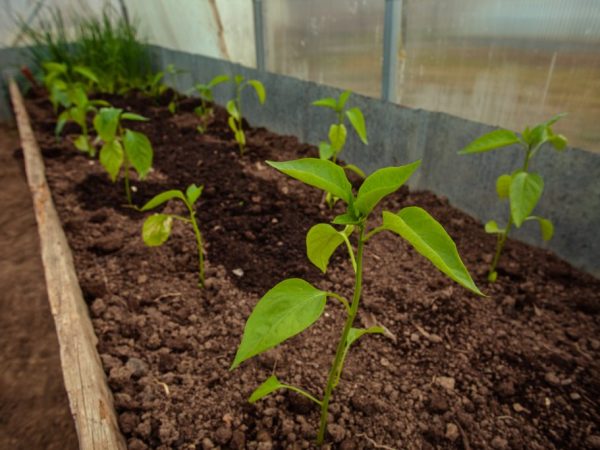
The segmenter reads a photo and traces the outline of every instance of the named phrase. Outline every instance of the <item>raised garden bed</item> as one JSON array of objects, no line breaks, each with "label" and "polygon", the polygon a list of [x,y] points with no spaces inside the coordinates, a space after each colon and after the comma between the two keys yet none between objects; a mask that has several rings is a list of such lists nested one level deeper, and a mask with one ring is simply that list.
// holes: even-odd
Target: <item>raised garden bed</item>
[{"label": "raised garden bed", "polygon": [[[154,169],[146,182],[135,183],[134,203],[140,205],[164,189],[183,188],[192,183],[206,185],[197,210],[208,256],[206,289],[198,290],[195,242],[191,229],[175,226],[170,242],[159,248],[146,248],[139,234],[145,215],[126,207],[122,186],[112,184],[99,164],[76,151],[67,138],[59,142],[54,137],[55,116],[45,97],[32,97],[26,102],[46,165],[46,176],[74,258],[76,271],[98,341],[97,347],[114,399],[120,429],[129,448],[313,448],[319,414],[315,406],[293,393],[284,390],[252,406],[247,403],[248,394],[275,370],[279,378],[318,393],[322,389],[343,318],[338,306],[328,305],[326,315],[313,327],[282,346],[229,371],[247,316],[262,294],[285,277],[303,277],[323,289],[350,294],[353,278],[340,250],[324,277],[305,257],[305,232],[315,223],[329,221],[334,214],[321,204],[321,194],[268,168],[264,159],[284,160],[316,155],[315,148],[259,128],[249,131],[247,156],[240,158],[221,108],[206,135],[197,134],[193,99],[184,99],[176,116],[149,98],[109,98],[113,105],[130,109],[152,119],[134,126],[148,135],[155,148]],[[344,374],[331,405],[330,445],[341,448],[567,449],[599,448],[600,336],[599,330],[600,282],[542,250],[511,240],[500,264],[498,282],[490,286],[485,280],[495,243],[478,222],[431,193],[402,190],[378,207],[393,210],[413,204],[425,207],[452,235],[465,263],[488,297],[478,298],[449,281],[403,241],[382,232],[366,247],[362,325],[380,322],[393,333],[394,339],[377,336],[362,340],[349,355]]]}]

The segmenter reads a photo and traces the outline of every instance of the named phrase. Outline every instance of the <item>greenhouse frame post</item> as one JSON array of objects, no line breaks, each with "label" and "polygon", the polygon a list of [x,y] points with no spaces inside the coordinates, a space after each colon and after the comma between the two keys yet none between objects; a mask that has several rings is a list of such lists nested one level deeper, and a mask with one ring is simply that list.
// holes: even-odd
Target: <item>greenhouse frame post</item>
[{"label": "greenhouse frame post", "polygon": [[262,0],[253,0],[254,29],[255,35],[256,68],[260,71],[265,71],[265,55],[264,38],[264,34],[263,9],[263,5]]},{"label": "greenhouse frame post", "polygon": [[385,0],[384,27],[383,58],[382,76],[381,97],[384,101],[395,102],[395,85],[397,65],[398,42],[398,38],[400,30],[400,24],[397,19],[402,8],[402,0]]}]

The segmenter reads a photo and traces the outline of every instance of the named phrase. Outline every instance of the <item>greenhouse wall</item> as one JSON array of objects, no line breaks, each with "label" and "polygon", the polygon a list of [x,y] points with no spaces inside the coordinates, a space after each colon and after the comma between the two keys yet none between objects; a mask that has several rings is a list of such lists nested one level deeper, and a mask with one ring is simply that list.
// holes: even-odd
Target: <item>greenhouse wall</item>
[{"label": "greenhouse wall", "polygon": [[[546,246],[574,264],[600,276],[600,244],[594,236],[600,227],[600,127],[600,11],[596,0],[569,1],[565,0],[458,0],[450,3],[431,0],[284,0],[184,0],[168,4],[160,0],[112,0],[109,7],[127,15],[153,47],[157,69],[171,63],[188,72],[168,80],[183,91],[220,73],[240,73],[265,81],[268,97],[264,108],[249,99],[245,108],[252,124],[295,136],[316,145],[326,134],[331,117],[323,110],[309,106],[311,101],[349,89],[357,93],[351,100],[365,111],[369,136],[368,148],[351,136],[344,158],[370,171],[382,166],[424,159],[420,175],[413,178],[412,187],[432,190],[483,221],[505,217],[507,213],[496,200],[493,181],[498,174],[512,170],[519,162],[518,149],[473,156],[457,157],[456,152],[474,138],[499,126],[520,130],[564,110],[570,114],[556,126],[574,148],[562,153],[543,151],[533,164],[546,180],[538,213],[555,221],[556,235]],[[3,75],[14,74],[27,58],[13,46],[24,44],[13,19],[18,16],[32,23],[44,16],[35,1],[12,2],[5,0],[0,37],[0,58]],[[84,14],[101,12],[104,2],[55,0],[44,2],[45,10],[54,6]],[[515,237],[542,246],[536,224],[526,224]],[[231,98],[232,92],[220,87],[216,96],[220,104]],[[6,102],[0,102],[0,117],[7,118],[10,111]]]}]

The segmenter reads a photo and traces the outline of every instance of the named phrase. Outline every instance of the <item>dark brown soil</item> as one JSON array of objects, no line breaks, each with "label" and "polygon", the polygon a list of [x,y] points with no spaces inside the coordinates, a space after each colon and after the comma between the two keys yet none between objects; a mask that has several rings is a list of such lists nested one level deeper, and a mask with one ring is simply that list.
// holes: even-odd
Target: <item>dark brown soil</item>
[{"label": "dark brown soil", "polygon": [[[148,99],[113,100],[153,120],[133,126],[149,134],[155,149],[154,170],[145,182],[136,183],[135,203],[139,205],[163,189],[184,188],[192,182],[206,185],[197,210],[208,247],[208,288],[198,290],[193,232],[182,224],[175,227],[173,236],[162,248],[145,248],[140,235],[144,215],[122,206],[125,200],[122,184],[112,185],[98,163],[72,150],[68,140],[57,143],[51,133],[55,123],[46,101],[29,101],[47,164],[49,181],[73,251],[79,276],[99,339],[98,346],[115,399],[121,427],[131,449],[158,448],[238,449],[313,448],[319,412],[295,394],[283,391],[251,406],[246,401],[251,391],[275,370],[279,378],[320,395],[343,321],[341,308],[333,303],[315,326],[276,349],[254,359],[231,373],[229,369],[249,312],[264,292],[285,277],[302,277],[325,289],[351,296],[352,276],[342,251],[337,252],[325,277],[305,257],[305,233],[314,223],[330,221],[332,213],[320,205],[321,193],[280,175],[263,164],[265,159],[286,160],[315,154],[315,149],[292,137],[276,135],[264,129],[251,129],[247,156],[240,158],[226,125],[222,108],[207,135],[197,134],[192,100],[185,100],[175,117]],[[393,210],[411,204],[423,206],[446,227],[476,280],[489,297],[477,298],[445,278],[403,241],[389,234],[379,234],[366,248],[364,293],[360,321],[365,325],[377,320],[395,334],[395,339],[368,336],[352,350],[331,407],[330,444],[333,448],[474,449],[567,449],[600,448],[599,281],[578,271],[548,252],[510,240],[500,266],[498,282],[491,286],[484,280],[494,247],[494,238],[485,234],[480,223],[429,192],[410,192],[405,187],[381,206]],[[167,205],[167,211],[179,211],[179,205]]]},{"label": "dark brown soil", "polygon": [[36,223],[34,218],[31,197],[24,175],[17,131],[3,124],[0,128],[0,177],[2,184],[0,197],[0,323],[0,448],[15,450],[68,450],[78,448],[74,424],[70,412],[61,372],[57,337],[46,294]]}]

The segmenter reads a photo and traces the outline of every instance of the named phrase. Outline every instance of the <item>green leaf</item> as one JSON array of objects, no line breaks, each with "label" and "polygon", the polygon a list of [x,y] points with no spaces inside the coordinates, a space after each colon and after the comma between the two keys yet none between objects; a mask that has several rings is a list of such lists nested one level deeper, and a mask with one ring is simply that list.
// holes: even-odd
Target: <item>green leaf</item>
[{"label": "green leaf", "polygon": [[168,105],[168,110],[171,114],[175,114],[177,105],[175,101],[171,101]]},{"label": "green leaf", "polygon": [[74,145],[77,149],[86,153],[91,154],[93,153],[93,148],[90,143],[87,137],[83,135],[79,135],[74,141]]},{"label": "green leaf", "polygon": [[563,112],[564,113],[560,113],[554,116],[550,119],[544,123],[547,127],[551,127],[553,125],[558,121],[567,115],[569,115],[567,113]]},{"label": "green leaf", "polygon": [[119,141],[113,140],[105,143],[100,151],[99,160],[108,173],[112,181],[115,182],[118,175],[124,159],[123,149]]},{"label": "green leaf", "polygon": [[71,119],[69,110],[65,110],[58,116],[57,123],[55,129],[55,135],[58,136],[61,134],[63,129],[67,122]]},{"label": "green leaf", "polygon": [[145,244],[150,247],[159,246],[168,240],[171,232],[173,217],[166,214],[153,214],[144,221],[142,232],[142,236]]},{"label": "green leaf", "polygon": [[366,176],[366,174],[360,168],[355,165],[351,164],[348,164],[342,167],[346,170],[347,170],[351,171],[355,173],[361,177],[361,178],[365,178]]},{"label": "green leaf", "polygon": [[491,234],[501,234],[505,232],[505,230],[504,229],[500,229],[498,225],[494,220],[490,220],[485,224],[484,228],[486,233]]},{"label": "green leaf", "polygon": [[170,200],[174,198],[178,198],[185,202],[185,198],[183,194],[180,190],[169,190],[161,193],[157,195],[147,202],[141,209],[141,211],[147,211],[153,209]]},{"label": "green leaf", "polygon": [[231,130],[235,133],[239,132],[238,131],[237,123],[234,117],[233,116],[229,116],[228,119],[228,124]]},{"label": "green leaf", "polygon": [[254,390],[249,399],[249,403],[253,404],[257,401],[265,397],[278,389],[287,387],[280,382],[275,375],[271,375],[268,379],[263,382],[258,388]]},{"label": "green leaf", "polygon": [[243,146],[245,146],[246,142],[245,134],[244,134],[243,130],[240,129],[235,131],[234,137],[236,141],[237,142]]},{"label": "green leaf", "polygon": [[347,135],[347,130],[344,124],[332,124],[330,127],[328,136],[334,153],[338,153],[344,146],[346,141]]},{"label": "green leaf", "polygon": [[248,80],[247,83],[253,87],[256,92],[257,95],[260,103],[263,105],[266,99],[266,92],[263,84],[258,80]]},{"label": "green leaf", "polygon": [[350,328],[346,342],[346,346],[349,347],[359,338],[366,334],[385,334],[385,329],[380,326],[375,326],[368,328]]},{"label": "green leaf", "polygon": [[126,129],[123,141],[126,154],[128,159],[139,175],[140,179],[143,179],[147,174],[152,166],[153,154],[153,150],[150,141],[145,134]]},{"label": "green leaf", "polygon": [[229,115],[237,121],[241,120],[240,119],[240,115],[237,107],[234,100],[229,100],[226,105],[226,109]]},{"label": "green leaf", "polygon": [[353,201],[352,192],[352,187],[346,176],[344,170],[339,166],[330,161],[313,158],[305,158],[291,161],[281,162],[267,161],[267,164],[284,173],[309,185],[316,187],[344,200],[349,204]]},{"label": "green leaf", "polygon": [[496,182],[496,188],[497,194],[500,199],[504,199],[509,197],[509,193],[512,176],[508,174],[504,174],[499,176]]},{"label": "green leaf", "polygon": [[355,225],[359,223],[360,219],[350,212],[346,212],[346,213],[336,216],[332,221],[333,224],[340,225]]},{"label": "green leaf", "polygon": [[320,142],[319,147],[319,155],[320,159],[328,160],[333,156],[334,152],[333,148],[332,147],[329,143],[325,142]]},{"label": "green leaf", "polygon": [[462,154],[467,154],[484,152],[495,149],[515,144],[520,141],[517,135],[513,132],[509,130],[499,129],[486,134],[476,139],[457,153]]},{"label": "green leaf", "polygon": [[512,177],[509,194],[510,200],[510,208],[512,217],[516,226],[520,227],[524,221],[532,212],[539,200],[543,191],[544,184],[541,176],[535,173],[530,173],[523,171],[518,171]]},{"label": "green leaf", "polygon": [[527,221],[532,220],[537,220],[540,226],[540,231],[542,235],[543,240],[548,241],[553,238],[554,231],[554,227],[551,221],[547,219],[537,216],[531,216],[526,219]]},{"label": "green leaf", "polygon": [[359,189],[355,203],[356,210],[366,217],[383,198],[399,189],[405,183],[421,164],[420,159],[410,164],[402,166],[382,168],[369,175],[364,181]]},{"label": "green leaf", "polygon": [[98,135],[105,142],[111,141],[115,138],[117,127],[119,123],[119,119],[123,109],[110,107],[108,108],[101,108],[94,118],[93,123],[95,129]]},{"label": "green leaf", "polygon": [[203,185],[199,186],[192,184],[187,187],[186,192],[186,197],[191,207],[192,206],[193,206],[198,199],[202,193],[203,189]]},{"label": "green leaf", "polygon": [[234,369],[244,361],[269,349],[274,347],[289,338],[303,331],[315,322],[323,313],[326,302],[327,294],[301,279],[294,278],[282,281],[265,294],[257,304],[247,321],[242,339],[231,368]]},{"label": "green leaf", "polygon": [[341,112],[344,108],[351,94],[351,91],[347,90],[340,94],[336,107],[336,111]]},{"label": "green leaf", "polygon": [[227,75],[221,74],[223,75],[218,75],[213,78],[208,84],[207,87],[212,88],[222,83],[229,81],[230,77]]},{"label": "green leaf", "polygon": [[145,117],[135,113],[128,112],[124,112],[123,114],[122,112],[121,118],[126,120],[141,121],[148,121],[149,119]]},{"label": "green leaf", "polygon": [[316,106],[329,108],[335,111],[337,110],[337,103],[336,99],[332,98],[322,98],[324,99],[320,99],[313,102],[312,105]]},{"label": "green leaf", "polygon": [[241,75],[236,75],[234,78],[235,83],[238,85],[242,83],[244,79],[245,78]]},{"label": "green leaf", "polygon": [[346,115],[350,121],[356,132],[361,140],[365,145],[368,144],[366,128],[365,121],[364,117],[361,111],[357,106],[346,111]]},{"label": "green leaf", "polygon": [[82,76],[95,83],[99,83],[99,81],[95,73],[90,69],[86,67],[82,66],[74,66],[73,69],[74,72]]},{"label": "green leaf", "polygon": [[329,262],[331,256],[340,244],[344,242],[343,236],[335,228],[328,224],[317,224],[312,227],[307,234],[306,239],[307,255],[309,260],[324,273],[326,272]]},{"label": "green leaf", "polygon": [[559,151],[561,151],[565,149],[568,143],[567,139],[564,135],[560,134],[555,134],[555,135],[550,136],[549,141],[554,148]]},{"label": "green leaf", "polygon": [[455,243],[440,224],[422,208],[416,207],[407,207],[395,214],[387,211],[383,211],[383,226],[387,229],[398,234],[405,239],[422,255],[434,264],[439,270],[458,283],[476,294],[483,295],[474,283],[471,277],[459,256]]}]

